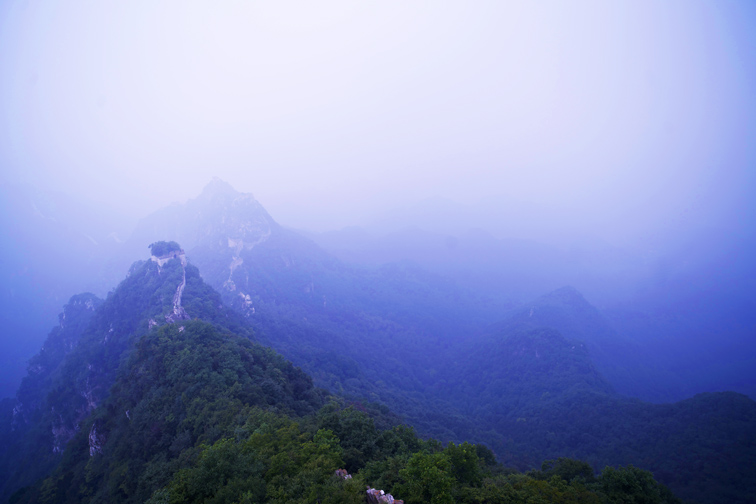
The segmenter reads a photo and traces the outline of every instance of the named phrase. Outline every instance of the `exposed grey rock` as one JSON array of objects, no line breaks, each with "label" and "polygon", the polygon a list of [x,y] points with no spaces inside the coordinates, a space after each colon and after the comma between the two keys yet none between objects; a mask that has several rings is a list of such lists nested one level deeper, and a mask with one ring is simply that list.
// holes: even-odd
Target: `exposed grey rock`
[{"label": "exposed grey rock", "polygon": [[88,438],[89,440],[89,454],[91,458],[96,454],[102,454],[102,447],[105,441],[105,436],[97,431],[97,422],[94,422],[90,430]]}]

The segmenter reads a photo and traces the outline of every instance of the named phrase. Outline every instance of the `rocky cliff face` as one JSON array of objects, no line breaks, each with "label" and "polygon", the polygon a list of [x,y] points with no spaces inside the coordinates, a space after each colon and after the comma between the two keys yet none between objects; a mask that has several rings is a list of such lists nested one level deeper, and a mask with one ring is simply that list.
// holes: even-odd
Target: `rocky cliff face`
[{"label": "rocky cliff face", "polygon": [[248,316],[254,313],[253,294],[248,285],[249,253],[283,231],[252,194],[239,193],[226,183],[216,178],[208,184],[200,195],[184,204],[170,206],[142,220],[124,250],[132,256],[150,243],[163,239],[176,241],[182,244],[192,262],[200,267],[206,280],[216,289],[222,292],[226,300]]},{"label": "rocky cliff face", "polygon": [[195,262],[194,253],[197,248],[223,254],[228,260],[225,264],[225,268],[231,268],[232,258],[239,258],[244,250],[248,250],[265,241],[280,228],[258,201],[251,194],[239,193],[226,183],[216,178],[206,186],[200,196],[183,204],[176,204],[161,210],[142,220],[138,225],[126,247],[133,258],[133,252],[140,251],[148,244],[158,240],[172,240],[182,244],[193,262]]},{"label": "rocky cliff face", "polygon": [[23,381],[17,393],[13,410],[12,429],[24,431],[25,426],[37,419],[45,398],[44,392],[48,389],[50,384],[64,359],[77,345],[82,334],[89,323],[96,309],[102,304],[102,300],[92,294],[86,293],[73,296],[64,307],[63,311],[59,316],[59,324],[51,331],[40,352],[29,361],[27,377]]},{"label": "rocky cliff face", "polygon": [[[51,403],[51,393],[63,372],[66,360],[80,349],[81,340],[104,301],[89,293],[73,296],[65,306],[59,317],[59,324],[51,330],[41,350],[30,360],[27,375],[23,380],[12,403],[12,414],[4,416],[0,428],[0,482],[0,499],[7,494],[6,489],[27,485],[50,469],[58,460],[65,444],[76,432],[76,427],[66,420],[69,414]],[[77,385],[72,386],[78,393],[83,392],[82,403],[86,404],[86,395],[92,400],[91,389],[82,388]],[[70,414],[79,415],[78,406]]]}]

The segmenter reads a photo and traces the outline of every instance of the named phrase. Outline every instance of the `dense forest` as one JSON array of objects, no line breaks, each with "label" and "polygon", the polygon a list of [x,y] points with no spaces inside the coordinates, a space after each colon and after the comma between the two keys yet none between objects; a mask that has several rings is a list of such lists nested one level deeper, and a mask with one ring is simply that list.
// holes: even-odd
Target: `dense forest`
[{"label": "dense forest", "polygon": [[[640,498],[642,502],[679,502],[647,472],[632,466],[604,469],[597,476],[588,463],[563,458],[544,462],[540,468],[524,474],[498,464],[492,451],[482,445],[447,443],[421,438],[387,409],[371,404],[350,402],[314,387],[311,378],[273,351],[255,342],[251,330],[236,325],[233,314],[218,306],[218,298],[189,266],[186,305],[195,320],[150,324],[168,313],[182,264],[176,258],[161,267],[154,262],[136,263],[129,277],[103,302],[87,294],[72,298],[43,350],[31,364],[38,374],[30,374],[18,396],[35,416],[13,419],[24,440],[14,450],[5,452],[5,474],[14,473],[3,485],[12,503],[29,502],[364,502],[366,485],[379,487],[408,503],[493,502],[608,502]],[[46,410],[73,416],[66,424],[45,414]],[[113,362],[116,373],[92,367],[93,362]],[[29,462],[41,454],[49,461],[43,466]],[[335,472],[343,468],[351,475],[347,480]],[[85,401],[76,403],[77,392]],[[12,437],[4,430],[5,443]]]},{"label": "dense forest", "polygon": [[[316,384],[356,400],[364,398],[386,405],[425,435],[446,441],[485,443],[500,460],[525,471],[549,457],[576,457],[589,461],[597,471],[606,465],[633,464],[653,471],[681,497],[707,502],[748,501],[756,491],[756,482],[749,474],[756,438],[756,402],[739,394],[700,395],[675,404],[653,405],[630,397],[670,377],[670,372],[649,356],[642,346],[617,334],[606,319],[573,288],[562,288],[519,306],[484,297],[410,263],[388,264],[375,269],[354,267],[340,262],[297,233],[281,228],[254,199],[216,180],[200,198],[148,218],[134,236],[147,242],[156,230],[188,239],[187,253],[202,267],[204,278],[220,292],[225,302],[239,311],[256,327],[258,337],[311,374]],[[188,222],[213,231],[199,239],[178,222]],[[712,454],[729,453],[725,462]],[[234,247],[227,246],[229,236],[234,236]]]},{"label": "dense forest", "polygon": [[[143,258],[148,243],[152,258],[132,264],[123,282],[103,299],[87,293],[72,297],[13,399],[2,401],[0,437],[2,495],[16,502],[182,502],[345,501],[365,499],[365,485],[374,486],[408,502],[635,502],[749,503],[756,499],[756,402],[738,393],[706,393],[673,403],[652,404],[632,396],[662,394],[657,384],[675,375],[639,343],[619,335],[608,319],[573,287],[560,288],[523,304],[479,293],[409,262],[391,263],[375,268],[345,264],[299,233],[280,227],[255,200],[216,180],[198,199],[164,209],[144,221],[120,252]],[[352,475],[347,481],[333,475],[341,467]]]}]

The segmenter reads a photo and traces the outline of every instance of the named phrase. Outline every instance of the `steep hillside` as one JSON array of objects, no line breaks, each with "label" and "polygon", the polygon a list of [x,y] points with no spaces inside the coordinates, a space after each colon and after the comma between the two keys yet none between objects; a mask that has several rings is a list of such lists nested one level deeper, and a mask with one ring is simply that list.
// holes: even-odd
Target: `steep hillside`
[{"label": "steep hillside", "polygon": [[[629,463],[650,470],[680,496],[698,502],[724,503],[735,502],[747,503],[756,496],[756,483],[751,475],[756,463],[756,402],[743,395],[734,393],[701,394],[691,399],[672,404],[652,404],[618,395],[594,365],[588,343],[567,339],[554,329],[540,327],[532,320],[543,303],[533,307],[533,316],[519,314],[496,326],[496,331],[465,351],[459,351],[453,356],[441,382],[431,390],[436,398],[450,401],[474,422],[476,430],[467,434],[469,438],[490,445],[504,463],[527,468],[548,457],[568,457],[586,460],[595,467]],[[556,308],[553,317],[543,317],[554,325],[567,322]]]},{"label": "steep hillside", "polygon": [[611,384],[618,393],[630,397],[635,397],[654,402],[667,402],[679,398],[679,391],[684,387],[681,378],[660,361],[660,357],[649,351],[642,344],[619,335],[607,319],[573,287],[562,287],[524,304],[501,321],[489,327],[483,334],[481,341],[488,341],[498,338],[501,334],[536,328],[552,328],[558,330],[567,339],[581,342],[585,345],[596,368]]},{"label": "steep hillside", "polygon": [[142,220],[125,248],[140,253],[146,244],[168,238],[183,244],[189,258],[203,271],[203,278],[219,292],[227,302],[249,317],[276,306],[285,306],[298,312],[296,318],[317,317],[324,322],[348,312],[352,317],[357,311],[372,317],[379,317],[424,331],[449,335],[461,327],[473,327],[482,322],[493,322],[502,313],[502,309],[485,304],[483,299],[455,286],[452,282],[409,265],[392,265],[378,270],[349,267],[324,251],[308,238],[278,225],[251,194],[238,193],[226,183],[216,179],[199,196],[183,205],[173,205]]},{"label": "steep hillside", "polygon": [[447,425],[465,422],[450,405],[436,404],[430,408],[435,414],[428,416],[428,400],[423,391],[440,371],[440,354],[461,334],[471,333],[495,320],[504,312],[504,308],[459,287],[454,283],[409,264],[393,264],[374,269],[350,268],[325,252],[310,240],[275,223],[251,195],[238,193],[222,181],[214,180],[198,198],[181,205],[175,205],[153,215],[141,222],[128,247],[140,250],[166,230],[168,239],[180,240],[192,262],[199,266],[206,281],[221,293],[224,302],[238,311],[255,327],[260,340],[270,345],[312,375],[318,385],[343,394],[382,402],[423,428],[423,433],[447,439],[460,439]]},{"label": "steep hillside", "polygon": [[198,317],[233,329],[240,334],[252,334],[239,317],[224,308],[219,296],[202,281],[196,268],[186,263],[184,255],[175,258],[140,261],[133,265],[127,278],[103,302],[92,295],[73,296],[60,318],[60,324],[50,334],[41,352],[30,361],[28,376],[24,379],[13,404],[13,414],[9,424],[2,426],[4,432],[12,431],[9,456],[4,460],[9,471],[3,473],[3,493],[7,493],[9,486],[28,484],[59,460],[64,447],[78,432],[80,423],[92,413],[108,395],[118,370],[135,341],[153,327],[173,321]]},{"label": "steep hillside", "polygon": [[459,356],[456,368],[450,367],[442,393],[459,404],[468,413],[481,413],[481,408],[485,408],[486,414],[495,417],[517,415],[530,408],[576,392],[591,392],[609,396],[614,395],[613,389],[594,367],[584,344],[567,340],[554,329],[531,329],[514,332],[489,345],[482,345],[463,356]]},{"label": "steep hillside", "polygon": [[[325,253],[309,240],[277,225],[250,195],[242,195],[217,180],[198,198],[151,217],[141,226],[145,243],[155,238],[147,231],[177,225],[173,236],[192,236],[186,255],[203,263],[204,278],[256,328],[258,337],[311,374],[316,384],[353,398],[365,398],[385,404],[424,434],[455,441],[472,440],[490,445],[501,460],[525,469],[548,457],[580,455],[598,470],[606,464],[638,463],[641,467],[664,471],[676,466],[681,470],[663,473],[676,491],[692,496],[706,473],[705,502],[716,502],[729,481],[710,458],[700,462],[701,472],[687,470],[684,463],[701,450],[734,450],[728,474],[738,474],[742,467],[750,468],[753,454],[751,402],[722,401],[722,432],[718,431],[711,410],[690,414],[696,402],[681,404],[681,415],[670,420],[671,410],[617,395],[640,393],[662,401],[666,390],[654,381],[668,379],[641,347],[618,336],[604,318],[573,288],[560,289],[509,313],[439,277],[410,264],[391,264],[372,270],[347,266]],[[652,431],[669,440],[678,439],[672,429],[653,430],[658,423],[693,433],[688,440],[668,447],[685,455],[680,458],[663,453],[660,442],[644,437]],[[737,495],[750,495],[754,482],[741,477],[734,488]],[[482,330],[497,318],[501,322]]]},{"label": "steep hillside", "polygon": [[55,421],[60,421],[60,417],[55,418],[48,396],[55,386],[60,381],[66,356],[76,349],[82,335],[91,322],[97,308],[102,304],[102,300],[91,294],[81,294],[72,297],[59,316],[59,325],[53,328],[39,353],[29,361],[27,376],[23,379],[15,398],[4,401],[5,414],[0,425],[0,493],[5,496],[10,488],[30,483],[53,467],[59,459],[59,445],[55,444]]},{"label": "steep hillside", "polygon": [[[3,494],[12,503],[260,502],[279,503],[299,502],[358,503],[365,500],[365,484],[376,484],[414,504],[429,502],[557,502],[564,503],[620,501],[644,496],[647,502],[679,504],[678,500],[648,472],[631,467],[606,469],[596,476],[589,465],[573,460],[547,461],[540,470],[524,475],[496,465],[493,453],[484,446],[420,440],[410,428],[398,426],[387,411],[369,407],[375,418],[343,405],[343,400],[325,396],[304,373],[270,349],[253,342],[246,321],[223,308],[218,295],[203,282],[175,242],[155,242],[150,261],[135,263],[127,279],[103,302],[90,295],[74,296],[31,368],[10,415],[8,401],[2,404]],[[385,494],[371,489],[367,496]]]},{"label": "steep hillside", "polygon": [[139,339],[111,389],[111,394],[80,423],[81,427],[71,439],[59,466],[44,482],[17,495],[19,502],[144,502],[198,451],[197,447],[234,434],[255,408],[297,416],[312,413],[322,406],[324,393],[313,389],[311,379],[270,350],[205,322],[187,321],[164,325],[149,332]]}]

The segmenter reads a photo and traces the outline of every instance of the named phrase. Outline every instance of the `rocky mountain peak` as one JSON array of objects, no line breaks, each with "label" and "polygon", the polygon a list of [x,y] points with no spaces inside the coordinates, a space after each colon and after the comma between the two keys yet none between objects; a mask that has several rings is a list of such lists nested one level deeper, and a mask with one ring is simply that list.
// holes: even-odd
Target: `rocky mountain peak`
[{"label": "rocky mountain peak", "polygon": [[228,183],[217,177],[214,177],[204,188],[200,197],[208,199],[231,197],[235,197],[240,194]]},{"label": "rocky mountain peak", "polygon": [[571,286],[564,286],[548,293],[540,297],[537,301],[544,304],[549,303],[556,303],[570,306],[579,307],[589,306],[590,304],[577,289]]}]

